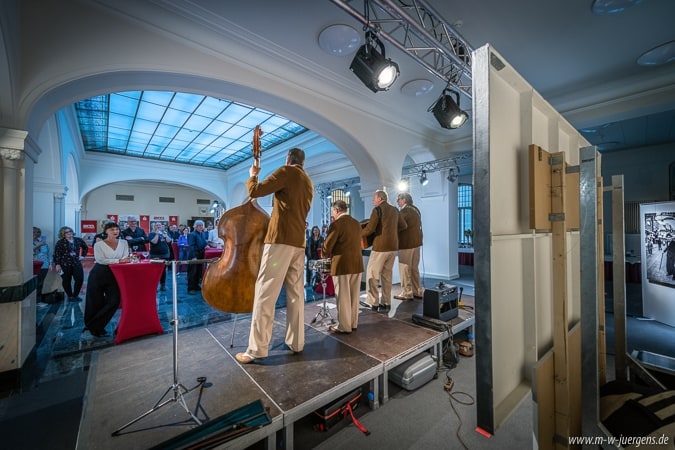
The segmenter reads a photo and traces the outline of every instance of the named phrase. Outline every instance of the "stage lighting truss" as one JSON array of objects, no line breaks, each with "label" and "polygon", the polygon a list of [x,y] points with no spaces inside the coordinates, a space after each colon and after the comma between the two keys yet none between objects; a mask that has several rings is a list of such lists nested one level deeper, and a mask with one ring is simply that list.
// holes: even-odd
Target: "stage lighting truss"
[{"label": "stage lighting truss", "polygon": [[[357,52],[350,66],[350,70],[370,89],[374,92],[387,91],[397,78],[399,74],[399,68],[397,64],[390,59],[386,59],[384,45],[377,37],[374,31],[368,30],[365,36],[366,42]],[[379,52],[375,47],[379,47]]]},{"label": "stage lighting truss", "polygon": [[[462,126],[468,118],[468,114],[459,107],[460,100],[458,92],[450,89],[446,88],[436,102],[427,110],[432,112],[441,126],[442,127],[448,129],[456,129]],[[456,99],[454,101],[450,94],[454,94]]]}]

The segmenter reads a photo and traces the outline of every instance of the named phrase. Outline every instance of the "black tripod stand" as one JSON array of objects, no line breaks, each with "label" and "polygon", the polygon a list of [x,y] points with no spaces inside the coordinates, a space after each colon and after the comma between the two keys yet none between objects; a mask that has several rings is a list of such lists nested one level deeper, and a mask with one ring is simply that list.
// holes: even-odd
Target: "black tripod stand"
[{"label": "black tripod stand", "polygon": [[[207,378],[202,376],[197,378],[197,385],[189,389],[178,381],[178,326],[179,320],[178,316],[177,295],[177,277],[176,279],[177,264],[203,264],[212,260],[201,260],[179,261],[173,261],[169,262],[159,261],[157,263],[172,265],[173,305],[173,317],[171,323],[173,330],[173,382],[167,389],[158,401],[152,408],[113,432],[112,436],[119,436],[123,430],[170,403],[179,402],[192,421],[199,425],[202,423],[189,409],[185,400],[184,395],[189,393],[198,388],[203,388]],[[152,260],[151,263],[156,263]],[[169,396],[170,392],[173,395]]]},{"label": "black tripod stand", "polygon": [[313,324],[318,321],[322,324],[326,319],[330,319],[330,324],[335,324],[335,320],[331,315],[329,310],[327,306],[326,295],[327,279],[330,275],[330,273],[325,271],[320,271],[320,276],[323,294],[323,304],[320,308],[316,315],[313,319],[311,323]]}]

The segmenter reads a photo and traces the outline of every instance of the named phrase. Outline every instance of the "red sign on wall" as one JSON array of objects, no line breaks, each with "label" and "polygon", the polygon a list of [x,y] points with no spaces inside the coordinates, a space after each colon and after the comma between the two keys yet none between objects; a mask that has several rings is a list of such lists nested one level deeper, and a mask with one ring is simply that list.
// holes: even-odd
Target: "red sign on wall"
[{"label": "red sign on wall", "polygon": [[97,233],[97,220],[81,220],[81,228],[80,233],[81,237],[85,242],[89,246],[88,255],[93,255],[93,242],[94,238]]},{"label": "red sign on wall", "polygon": [[178,216],[169,216],[169,226],[174,225],[178,226]]},{"label": "red sign on wall", "polygon": [[143,229],[144,229],[147,235],[150,231],[150,216],[148,215],[140,215],[139,226]]}]

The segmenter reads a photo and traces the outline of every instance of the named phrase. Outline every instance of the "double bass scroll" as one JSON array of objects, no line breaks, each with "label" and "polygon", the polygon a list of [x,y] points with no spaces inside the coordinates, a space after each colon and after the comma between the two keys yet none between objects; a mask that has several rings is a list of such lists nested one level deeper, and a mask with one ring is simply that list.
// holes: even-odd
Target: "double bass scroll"
[{"label": "double bass scroll", "polygon": [[[271,217],[257,203],[256,199],[249,199],[241,205],[227,211],[221,216],[218,226],[218,235],[224,242],[222,255],[219,260],[209,265],[202,279],[202,296],[209,305],[224,312],[237,313],[251,313],[253,308],[254,289],[262,257],[265,235]],[[255,167],[260,167],[260,138],[262,131],[258,124],[253,131],[253,155]]]}]

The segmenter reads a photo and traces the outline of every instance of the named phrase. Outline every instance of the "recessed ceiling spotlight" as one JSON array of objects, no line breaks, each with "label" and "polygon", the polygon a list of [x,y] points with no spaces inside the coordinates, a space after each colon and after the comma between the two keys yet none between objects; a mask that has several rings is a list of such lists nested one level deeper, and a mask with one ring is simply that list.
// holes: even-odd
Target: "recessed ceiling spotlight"
[{"label": "recessed ceiling spotlight", "polygon": [[633,6],[640,4],[644,0],[594,0],[591,7],[592,12],[599,15],[606,15],[619,13]]},{"label": "recessed ceiling spotlight", "polygon": [[671,41],[658,46],[642,54],[637,60],[637,64],[644,66],[653,66],[666,64],[675,61],[675,41]]},{"label": "recessed ceiling spotlight", "polygon": [[323,50],[332,55],[339,56],[345,56],[354,53],[359,47],[362,41],[361,36],[355,29],[350,26],[342,24],[334,24],[323,29],[320,33],[318,39],[319,45]]},{"label": "recessed ceiling spotlight", "polygon": [[401,91],[404,95],[412,97],[416,97],[424,95],[433,90],[434,85],[432,81],[425,79],[416,79],[406,83],[401,87]]}]

